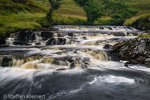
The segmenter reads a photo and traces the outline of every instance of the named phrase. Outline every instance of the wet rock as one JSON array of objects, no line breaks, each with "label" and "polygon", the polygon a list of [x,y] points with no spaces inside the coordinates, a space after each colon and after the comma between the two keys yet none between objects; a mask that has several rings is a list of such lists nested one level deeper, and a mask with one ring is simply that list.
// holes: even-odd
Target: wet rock
[{"label": "wet rock", "polygon": [[53,31],[59,31],[59,29],[57,28],[51,27],[50,30]]},{"label": "wet rock", "polygon": [[108,27],[109,30],[113,30],[113,28],[112,27]]},{"label": "wet rock", "polygon": [[15,39],[19,41],[23,42],[27,41],[26,42],[35,40],[36,38],[35,33],[34,33],[31,31],[32,32],[28,31],[20,31],[22,32],[18,32],[16,35],[16,38]]},{"label": "wet rock", "polygon": [[105,44],[103,48],[106,49],[111,49],[112,47],[113,46],[109,44]]},{"label": "wet rock", "polygon": [[104,29],[104,27],[100,27],[99,29]]},{"label": "wet rock", "polygon": [[66,70],[68,69],[64,67],[61,67],[56,69],[58,71]]},{"label": "wet rock", "polygon": [[41,45],[41,42],[37,42],[34,44],[38,45]]},{"label": "wet rock", "polygon": [[41,32],[41,37],[43,37],[45,39],[52,38],[54,33],[50,32]]},{"label": "wet rock", "polygon": [[81,61],[81,66],[83,69],[88,68],[88,67],[90,64],[90,59],[88,58],[83,58]]},{"label": "wet rock", "polygon": [[15,45],[31,45],[26,41],[20,41],[16,40],[12,43]]},{"label": "wet rock", "polygon": [[74,35],[74,33],[68,33],[69,36],[73,37]]},{"label": "wet rock", "polygon": [[125,36],[127,35],[123,32],[113,32],[112,34],[115,36]]},{"label": "wet rock", "polygon": [[85,40],[89,39],[85,36],[82,38]]},{"label": "wet rock", "polygon": [[4,45],[6,43],[4,39],[0,39],[0,45]]},{"label": "wet rock", "polygon": [[149,66],[150,68],[150,63],[149,65],[150,61],[150,38],[137,38],[135,39],[126,41],[118,43],[117,44],[113,46],[113,50],[112,53],[117,53],[120,58],[124,60],[128,60],[131,64],[144,64]]},{"label": "wet rock", "polygon": [[4,56],[2,61],[1,66],[6,67],[10,67],[12,64],[12,56]]},{"label": "wet rock", "polygon": [[59,38],[56,37],[52,37],[54,38],[50,38],[46,43],[46,45],[62,45],[66,44],[66,38],[58,37]]}]

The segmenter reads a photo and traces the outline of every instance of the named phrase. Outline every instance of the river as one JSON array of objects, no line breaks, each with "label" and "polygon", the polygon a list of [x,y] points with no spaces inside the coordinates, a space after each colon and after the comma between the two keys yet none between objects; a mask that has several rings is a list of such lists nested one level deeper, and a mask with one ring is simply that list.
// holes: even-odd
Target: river
[{"label": "river", "polygon": [[120,59],[118,60],[109,52],[113,49],[109,48],[120,41],[124,41],[135,38],[142,32],[132,27],[120,26],[86,26],[64,25],[57,25],[53,26],[52,30],[38,31],[31,32],[29,31],[22,31],[14,33],[6,40],[6,45],[0,47],[0,100],[150,100],[150,70],[147,66],[139,65],[131,65],[125,66],[125,61]]}]

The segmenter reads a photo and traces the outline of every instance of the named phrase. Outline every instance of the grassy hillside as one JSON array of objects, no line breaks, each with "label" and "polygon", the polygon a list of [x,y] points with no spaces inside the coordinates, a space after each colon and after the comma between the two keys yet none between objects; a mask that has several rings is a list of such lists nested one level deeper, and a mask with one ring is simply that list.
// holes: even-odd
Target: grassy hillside
[{"label": "grassy hillside", "polygon": [[84,23],[86,20],[86,14],[81,6],[80,8],[79,5],[78,5],[73,1],[75,0],[61,0],[61,5],[59,9],[54,12],[53,19],[55,20],[55,24],[84,24]]},{"label": "grassy hillside", "polygon": [[[140,12],[138,13],[150,12],[150,0],[120,0],[126,3],[132,7],[140,10]],[[97,0],[101,2],[103,0]]]},{"label": "grassy hillside", "polygon": [[32,12],[30,13],[37,12],[44,12],[47,11],[43,8],[39,6],[41,5],[38,5],[35,1],[31,0],[17,0],[19,1],[15,0],[0,0],[0,15],[9,15],[13,13],[17,13],[16,14],[21,11],[28,12]]},{"label": "grassy hillside", "polygon": [[[74,1],[75,0],[62,0],[61,3],[62,3],[61,7],[57,10],[55,11],[54,20],[57,22],[54,24],[74,24],[79,22],[75,22],[78,20],[83,21],[83,23],[86,19],[86,14],[81,7],[78,6]],[[150,13],[150,0],[121,0],[124,2],[130,5],[130,6],[139,10],[139,14],[135,17],[140,18],[139,16],[143,16],[148,13]],[[109,24],[109,21],[112,20],[109,16],[105,16],[101,18],[96,21],[95,24],[100,24],[99,22],[101,22],[101,24],[105,24]],[[76,18],[77,18],[79,19],[76,19],[76,21],[72,20]],[[100,2],[103,0],[97,0]],[[133,17],[132,19],[134,19]],[[131,21],[132,23],[132,20]]]},{"label": "grassy hillside", "polygon": [[48,11],[50,9],[50,5],[49,0],[35,0],[40,6],[41,7]]},{"label": "grassy hillside", "polygon": [[126,21],[124,24],[124,25],[129,26],[133,26],[140,29],[145,30],[150,30],[150,13],[144,13],[146,14],[142,14],[131,18],[127,20]]},{"label": "grassy hillside", "polygon": [[61,2],[62,4],[60,8],[61,9],[56,10],[55,13],[58,14],[62,15],[63,16],[77,17],[81,18],[85,18],[86,20],[86,14],[83,9],[83,8],[78,6],[73,0],[62,0]]},{"label": "grassy hillside", "polygon": [[135,8],[138,9],[139,9],[139,14],[138,15],[131,18],[127,20],[126,21],[124,24],[124,25],[138,27],[136,28],[150,30],[150,24],[149,20],[150,16],[150,0],[121,0],[123,1]]},{"label": "grassy hillside", "polygon": [[8,34],[15,31],[19,30],[32,29],[38,29],[43,27],[43,25],[48,25],[48,23],[46,21],[46,15],[48,10],[47,7],[43,6],[42,6],[38,3],[33,0],[0,0],[0,42],[2,42],[1,40],[7,37]]},{"label": "grassy hillside", "polygon": [[123,1],[135,8],[140,10],[140,13],[144,13],[149,12],[150,14],[150,0],[121,0]]},{"label": "grassy hillside", "polygon": [[[43,28],[41,27],[49,24],[46,21],[46,14],[50,7],[49,1],[47,0],[0,0],[0,38],[5,36],[6,33],[8,33],[22,29],[34,29]],[[55,24],[84,24],[87,18],[86,19],[86,14],[83,9],[83,8],[78,6],[74,1],[75,0],[61,0],[62,5],[61,5],[59,9],[54,12],[53,18],[55,22]],[[124,25],[131,25],[137,20],[141,18],[140,16],[144,16],[148,14],[146,13],[150,13],[150,0],[121,0],[127,3],[133,7],[139,9],[140,11],[138,15],[134,17],[127,20]],[[108,16],[100,18],[99,20],[107,24],[107,20],[108,21],[112,19]],[[98,24],[100,23],[95,23]],[[98,0],[100,1],[102,0]]]}]

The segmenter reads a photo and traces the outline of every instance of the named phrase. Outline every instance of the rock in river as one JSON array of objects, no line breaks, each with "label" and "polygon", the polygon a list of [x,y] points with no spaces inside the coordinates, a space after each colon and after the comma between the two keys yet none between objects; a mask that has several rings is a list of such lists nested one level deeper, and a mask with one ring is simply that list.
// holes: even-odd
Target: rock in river
[{"label": "rock in river", "polygon": [[118,57],[119,56],[124,60],[128,60],[130,63],[135,64],[144,64],[150,67],[150,38],[135,38],[135,39],[122,42],[118,43],[115,46],[114,44],[113,51],[111,52],[118,53]]}]

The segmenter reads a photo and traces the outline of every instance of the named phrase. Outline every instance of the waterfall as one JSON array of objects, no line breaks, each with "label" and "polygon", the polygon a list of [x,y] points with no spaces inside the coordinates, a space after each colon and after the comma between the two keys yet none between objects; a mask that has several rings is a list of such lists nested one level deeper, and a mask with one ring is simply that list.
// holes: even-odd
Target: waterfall
[{"label": "waterfall", "polygon": [[[18,55],[14,54],[11,58],[8,57],[7,59],[2,56],[1,55],[0,62],[1,65],[17,67],[17,68],[30,69],[46,69],[50,68],[55,69],[70,69],[78,67],[83,68],[88,68],[93,62],[94,61],[104,62],[111,61],[111,56],[106,52],[109,51],[109,47],[107,51],[103,48],[106,43],[112,45],[118,42],[119,39],[119,41],[127,39],[134,38],[136,38],[130,35],[128,35],[138,31],[135,29],[130,29],[124,26],[118,26],[120,27],[112,26],[69,26],[71,25],[61,26],[57,25],[52,27],[55,29],[59,29],[58,30],[48,31],[34,31],[36,32],[28,31],[21,31],[13,34],[6,40],[6,44],[10,46],[13,46],[20,45],[21,48],[23,44],[26,47],[28,47],[30,52],[22,51],[19,48],[17,49],[21,51],[16,51],[19,53]],[[16,52],[15,49],[11,51],[12,53]],[[5,60],[9,60],[7,65],[7,63],[4,62],[8,62]],[[20,54],[22,52],[21,56],[19,56]]]},{"label": "waterfall", "polygon": [[10,46],[14,45],[14,38],[10,38],[12,37],[6,39],[6,45],[10,45]]},{"label": "waterfall", "polygon": [[107,53],[104,51],[92,52],[94,51],[90,51],[87,53],[91,55],[96,59],[97,59],[101,61],[109,61],[110,60]]},{"label": "waterfall", "polygon": [[[7,45],[1,46],[0,51],[0,100],[4,100],[15,99],[16,97],[23,96],[32,97],[27,99],[31,99],[35,100],[40,99],[49,100],[85,100],[89,98],[91,100],[95,100],[99,99],[104,100],[149,100],[150,82],[149,78],[150,76],[150,70],[147,66],[137,65],[130,65],[129,64],[127,68],[125,62],[121,58],[115,59],[116,57],[115,52],[113,55],[112,49],[115,44],[121,41],[132,39],[137,37],[134,35],[138,35],[138,30],[129,27],[123,26],[87,26],[57,25],[53,26],[53,30],[48,30],[50,29],[32,32],[34,31],[20,31],[11,35],[6,41]],[[31,95],[35,95],[41,97],[40,95],[46,95],[45,98],[35,98]],[[27,98],[16,98],[17,99],[25,99]],[[11,98],[3,98],[6,96]]]},{"label": "waterfall", "polygon": [[[54,40],[49,43],[48,44],[53,45],[61,45],[67,43],[63,41],[60,42],[60,38],[66,38],[67,41],[72,41],[74,42],[69,42],[66,44],[72,44],[76,43],[83,42],[82,40],[87,40],[87,43],[89,40],[89,43],[85,44],[86,45],[95,45],[95,43],[96,41],[107,40],[114,37],[125,36],[133,36],[132,33],[138,33],[138,30],[130,28],[128,28],[124,26],[118,26],[120,27],[112,26],[69,26],[65,25],[67,26],[53,26],[54,29],[59,29],[59,30],[44,32],[45,31],[34,32],[26,31],[22,31],[15,33],[11,34],[11,36],[6,40],[6,44],[10,46],[15,45],[40,45],[42,46],[47,45],[47,42],[48,41],[53,38]],[[93,40],[91,43],[90,42],[92,40]]]},{"label": "waterfall", "polygon": [[54,32],[53,37],[58,37],[58,35],[59,34],[55,33]]}]

